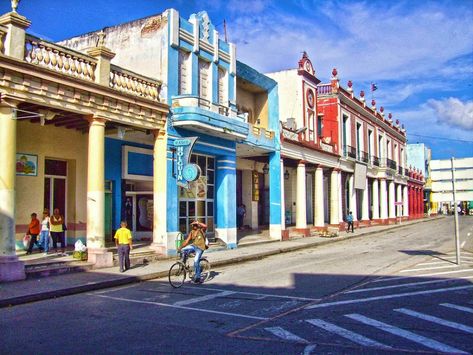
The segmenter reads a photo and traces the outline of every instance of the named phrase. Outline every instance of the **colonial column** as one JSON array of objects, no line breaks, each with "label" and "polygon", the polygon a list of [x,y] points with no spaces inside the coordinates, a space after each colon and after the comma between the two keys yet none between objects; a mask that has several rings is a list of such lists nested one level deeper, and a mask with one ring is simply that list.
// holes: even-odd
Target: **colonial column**
[{"label": "colonial column", "polygon": [[349,178],[349,190],[350,200],[349,209],[352,213],[354,221],[358,220],[357,209],[356,189],[354,187],[354,176],[352,173]]},{"label": "colonial column", "polygon": [[387,186],[386,179],[380,179],[380,198],[381,214],[380,218],[384,220],[388,218],[388,207],[387,190]]},{"label": "colonial column", "polygon": [[[402,190],[402,186],[399,184],[397,185],[396,202],[403,202]],[[396,213],[397,217],[401,217],[402,215],[402,205],[397,205],[396,208]]]},{"label": "colonial column", "polygon": [[331,173],[331,177],[330,198],[330,224],[338,226],[340,222],[339,213],[339,195],[341,187],[339,183],[339,174],[340,176],[339,170],[333,169]]},{"label": "colonial column", "polygon": [[320,165],[315,169],[314,189],[315,193],[314,210],[314,226],[319,227],[324,227],[325,223],[324,222],[325,218],[324,217],[324,200],[323,177],[323,169]]},{"label": "colonial column", "polygon": [[395,218],[396,214],[395,213],[395,203],[394,205],[395,199],[395,190],[394,183],[393,181],[389,181],[388,185],[389,189],[389,204],[388,208],[389,214],[389,218]]},{"label": "colonial column", "polygon": [[306,215],[306,180],[305,176],[306,172],[305,164],[303,162],[299,162],[297,169],[297,174],[296,197],[296,229],[303,229],[307,228]]},{"label": "colonial column", "polygon": [[405,184],[403,187],[403,216],[406,217],[409,215],[408,207],[409,205],[408,188]]},{"label": "colonial column", "polygon": [[163,206],[167,206],[167,137],[166,130],[164,127],[163,129],[154,131],[153,168],[153,240],[152,247],[161,254],[168,254],[168,251],[175,249],[175,241],[172,239],[168,240],[167,235],[167,208],[162,208]]},{"label": "colonial column", "polygon": [[281,222],[282,217],[281,212],[281,207],[282,203],[281,196],[281,179],[282,173],[281,166],[280,151],[276,151],[269,154],[269,196],[270,194],[269,202],[270,206],[269,207],[270,217],[269,215],[270,231],[270,239],[281,240],[281,229],[282,231]]},{"label": "colonial column", "polygon": [[15,199],[16,159],[16,139],[17,135],[16,112],[14,108],[2,104],[0,107],[0,282],[5,281],[10,281],[21,280],[25,278],[25,272],[23,262],[19,261],[15,251]]},{"label": "colonial column", "polygon": [[363,190],[362,201],[362,220],[369,220],[369,203],[368,184],[368,178],[366,178],[365,185],[365,189]]},{"label": "colonial column", "polygon": [[89,119],[90,125],[89,129],[88,150],[87,196],[87,235],[88,261],[93,263],[97,267],[102,267],[113,266],[113,255],[105,247],[105,239],[104,216],[105,207],[104,176],[105,171],[104,166],[104,142],[105,120],[100,118],[92,117]]},{"label": "colonial column", "polygon": [[373,213],[373,217],[372,215],[373,220],[375,220],[379,219],[379,191],[378,180],[376,179],[373,180],[372,191],[372,195]]}]

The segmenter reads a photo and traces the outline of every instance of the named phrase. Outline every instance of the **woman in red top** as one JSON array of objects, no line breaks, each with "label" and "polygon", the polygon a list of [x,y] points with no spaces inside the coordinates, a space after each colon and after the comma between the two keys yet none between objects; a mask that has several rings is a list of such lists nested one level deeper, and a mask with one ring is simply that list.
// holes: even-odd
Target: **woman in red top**
[{"label": "woman in red top", "polygon": [[37,236],[39,235],[40,231],[40,222],[37,218],[37,214],[32,212],[31,217],[31,221],[29,224],[28,230],[26,234],[31,236],[29,237],[31,237],[28,249],[26,254],[31,254],[32,252],[33,245],[36,244],[40,249],[40,246],[37,240]]}]

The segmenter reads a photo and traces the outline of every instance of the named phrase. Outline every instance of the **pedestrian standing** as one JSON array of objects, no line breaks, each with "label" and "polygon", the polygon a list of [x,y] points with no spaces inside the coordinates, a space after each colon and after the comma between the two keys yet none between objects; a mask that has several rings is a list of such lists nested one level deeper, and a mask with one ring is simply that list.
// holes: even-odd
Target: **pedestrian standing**
[{"label": "pedestrian standing", "polygon": [[237,226],[239,230],[242,230],[243,228],[244,218],[246,215],[246,207],[244,204],[240,204],[240,205],[237,210]]},{"label": "pedestrian standing", "polygon": [[41,222],[40,243],[43,249],[44,253],[44,255],[47,255],[49,250],[50,225],[49,209],[44,209],[43,214]]},{"label": "pedestrian standing", "polygon": [[353,216],[351,211],[350,210],[346,218],[348,225],[347,234],[350,230],[350,226],[351,228],[352,233],[354,233],[354,229]]},{"label": "pedestrian standing", "polygon": [[53,209],[53,214],[50,218],[50,231],[53,242],[53,247],[58,254],[58,243],[61,243],[61,254],[65,256],[65,242],[63,226],[64,224],[64,219],[60,212],[58,208]]},{"label": "pedestrian standing", "polygon": [[30,236],[30,241],[26,255],[27,254],[32,254],[32,250],[35,243],[40,249],[40,245],[37,239],[37,238],[40,233],[40,228],[41,224],[39,220],[37,218],[37,214],[32,212],[31,217],[31,222],[29,223],[28,230],[26,234]]},{"label": "pedestrian standing", "polygon": [[132,250],[132,236],[131,232],[127,227],[127,221],[121,221],[121,227],[116,232],[114,237],[117,248],[118,253],[119,261],[120,272],[124,272],[130,268],[130,257],[129,259],[130,250]]}]

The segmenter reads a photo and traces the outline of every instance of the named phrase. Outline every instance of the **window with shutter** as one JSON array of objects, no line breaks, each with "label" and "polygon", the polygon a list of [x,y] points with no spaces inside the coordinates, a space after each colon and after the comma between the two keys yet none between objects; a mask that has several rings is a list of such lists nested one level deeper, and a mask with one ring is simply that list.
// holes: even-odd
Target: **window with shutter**
[{"label": "window with shutter", "polygon": [[179,51],[179,74],[178,72],[179,79],[178,83],[179,87],[178,89],[179,95],[187,94],[190,92],[189,87],[189,82],[188,77],[189,79],[188,70],[188,65],[189,61],[190,53],[183,51]]}]

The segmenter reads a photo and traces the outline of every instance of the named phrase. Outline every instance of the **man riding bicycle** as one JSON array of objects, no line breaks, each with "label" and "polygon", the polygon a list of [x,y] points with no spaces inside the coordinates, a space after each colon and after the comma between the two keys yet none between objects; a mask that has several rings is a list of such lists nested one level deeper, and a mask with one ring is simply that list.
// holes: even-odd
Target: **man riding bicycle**
[{"label": "man riding bicycle", "polygon": [[208,248],[206,244],[205,231],[207,226],[203,223],[197,221],[193,221],[190,225],[192,226],[192,230],[189,233],[187,238],[182,245],[178,250],[183,252],[186,256],[191,252],[195,253],[194,261],[195,277],[194,282],[200,283],[200,276],[201,272],[200,267],[200,260],[204,251]]}]

